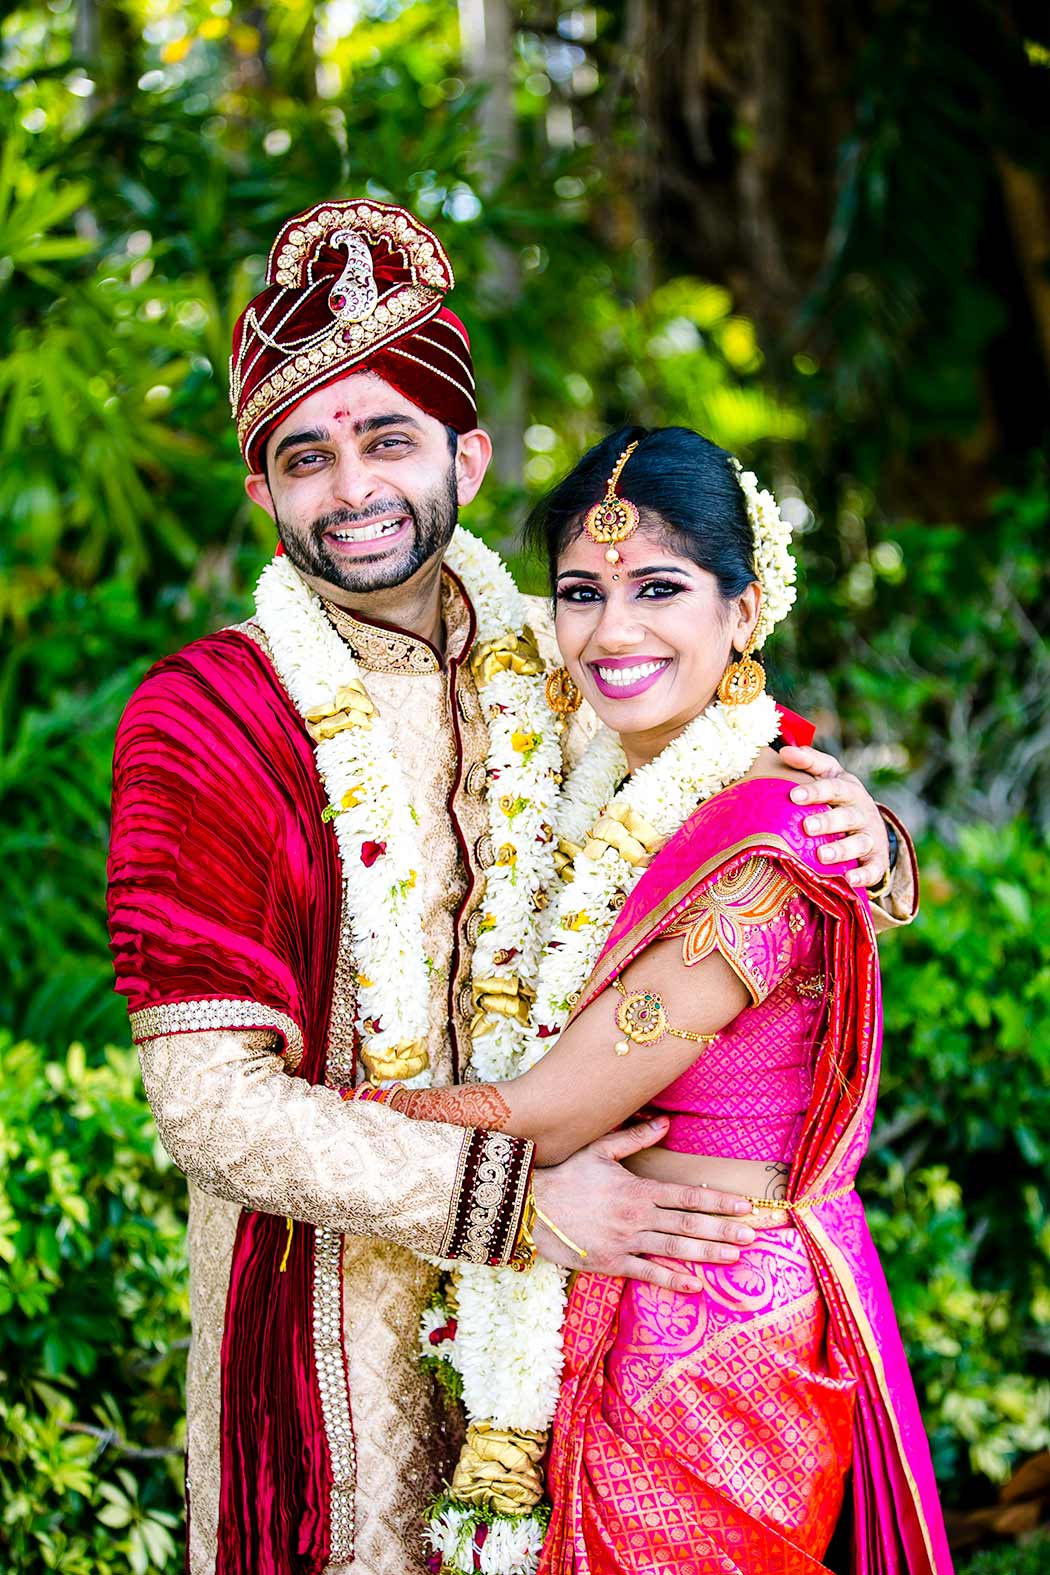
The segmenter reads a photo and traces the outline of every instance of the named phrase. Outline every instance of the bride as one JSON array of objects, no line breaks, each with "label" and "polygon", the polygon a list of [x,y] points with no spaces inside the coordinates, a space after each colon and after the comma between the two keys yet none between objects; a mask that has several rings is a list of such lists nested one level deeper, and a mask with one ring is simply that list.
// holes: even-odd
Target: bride
[{"label": "bride", "polygon": [[[552,1513],[540,1560],[541,1575],[819,1575],[849,1487],[855,1575],[948,1575],[951,1569],[927,1446],[886,1287],[853,1183],[870,1131],[877,1089],[881,1026],[878,960],[866,894],[849,883],[845,867],[825,864],[790,795],[798,780],[773,749],[782,724],[755,653],[795,600],[788,532],[771,497],[724,451],[687,429],[626,429],[597,445],[537,509],[530,526],[552,565],[556,632],[566,671],[550,692],[564,710],[586,697],[604,725],[566,786],[558,833],[562,888],[553,898],[532,1013],[533,1047],[521,1076],[486,1088],[367,1090],[412,1117],[470,1124],[485,1098],[485,1125],[534,1140],[537,1165],[551,1165],[645,1110],[664,1124],[662,1143],[633,1157],[635,1169],[659,1178],[735,1191],[750,1200],[752,1239],[734,1264],[672,1265],[675,1289],[578,1272],[569,1291],[563,1330],[564,1363],[547,1474]],[[544,1438],[525,1429],[486,1458],[515,1450],[535,1476]],[[533,1257],[528,1208],[518,1263]],[[474,1428],[474,1457],[486,1457],[484,1432]]]}]

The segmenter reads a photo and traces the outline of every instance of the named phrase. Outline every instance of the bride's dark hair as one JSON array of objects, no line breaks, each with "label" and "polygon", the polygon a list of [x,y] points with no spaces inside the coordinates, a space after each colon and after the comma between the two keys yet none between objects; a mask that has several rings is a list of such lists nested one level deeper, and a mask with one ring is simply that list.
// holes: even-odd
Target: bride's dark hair
[{"label": "bride's dark hair", "polygon": [[590,507],[604,496],[609,478],[620,454],[632,442],[639,443],[621,473],[616,492],[634,503],[642,514],[642,523],[662,527],[675,550],[715,576],[726,601],[740,595],[756,578],[752,532],[743,494],[727,452],[687,427],[645,428],[625,425],[590,449],[567,476],[533,507],[525,526],[526,545],[546,556],[552,585],[559,557],[568,543],[583,531],[583,519]]}]

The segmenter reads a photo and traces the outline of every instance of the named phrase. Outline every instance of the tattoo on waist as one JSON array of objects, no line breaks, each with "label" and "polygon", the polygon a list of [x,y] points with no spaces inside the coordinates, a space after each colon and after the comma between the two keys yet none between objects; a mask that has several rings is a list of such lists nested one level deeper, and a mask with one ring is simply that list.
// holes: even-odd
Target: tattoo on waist
[{"label": "tattoo on waist", "polygon": [[786,1198],[790,1171],[790,1166],[785,1163],[769,1163],[764,1168],[768,1178],[763,1191],[762,1196],[771,1200],[782,1200]]},{"label": "tattoo on waist", "polygon": [[467,1084],[448,1088],[411,1090],[400,1088],[393,1090],[388,1103],[394,1109],[414,1119],[496,1131],[503,1130],[510,1117],[510,1110],[496,1085]]}]

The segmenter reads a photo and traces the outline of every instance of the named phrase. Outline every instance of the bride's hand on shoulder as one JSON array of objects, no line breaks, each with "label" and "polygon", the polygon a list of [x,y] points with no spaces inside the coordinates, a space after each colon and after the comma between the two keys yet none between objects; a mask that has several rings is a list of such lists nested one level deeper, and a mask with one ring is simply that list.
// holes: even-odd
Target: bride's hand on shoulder
[{"label": "bride's hand on shoulder", "polygon": [[837,840],[822,845],[817,853],[821,861],[829,864],[857,860],[856,866],[845,873],[851,885],[872,888],[881,886],[889,872],[889,844],[886,826],[878,807],[862,782],[854,775],[846,771],[835,757],[812,748],[789,746],[779,752],[779,762],[792,769],[803,772],[815,779],[811,785],[798,785],[790,792],[793,803],[821,805],[819,812],[807,816],[802,827],[809,836],[834,834]]},{"label": "bride's hand on shoulder", "polygon": [[532,1233],[540,1255],[567,1268],[645,1281],[683,1292],[703,1290],[703,1281],[653,1257],[697,1263],[732,1263],[756,1235],[750,1226],[737,1223],[738,1217],[751,1213],[751,1205],[736,1194],[635,1176],[619,1162],[628,1156],[663,1140],[668,1122],[662,1116],[599,1138],[558,1165],[534,1171],[533,1188],[536,1203],[567,1239],[587,1251],[584,1259],[537,1219]]}]

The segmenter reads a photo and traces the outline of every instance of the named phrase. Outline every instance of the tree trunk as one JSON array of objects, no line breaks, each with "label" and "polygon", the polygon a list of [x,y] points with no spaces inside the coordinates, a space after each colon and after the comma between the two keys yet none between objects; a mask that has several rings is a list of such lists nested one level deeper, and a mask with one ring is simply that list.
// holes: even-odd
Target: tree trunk
[{"label": "tree trunk", "polygon": [[[481,156],[477,169],[477,184],[483,198],[493,195],[517,155],[517,141],[511,70],[515,34],[507,0],[458,0],[464,68],[470,77],[487,88],[479,113]],[[513,346],[513,337],[500,335],[508,345],[500,388],[485,390],[490,404],[478,417],[492,434],[494,449],[493,471],[496,479],[511,486],[521,483],[524,463],[524,430],[527,418],[527,383],[525,362]],[[494,318],[508,318],[520,309],[521,284],[518,259],[513,247],[497,241],[489,244],[487,263],[478,290]]]}]

